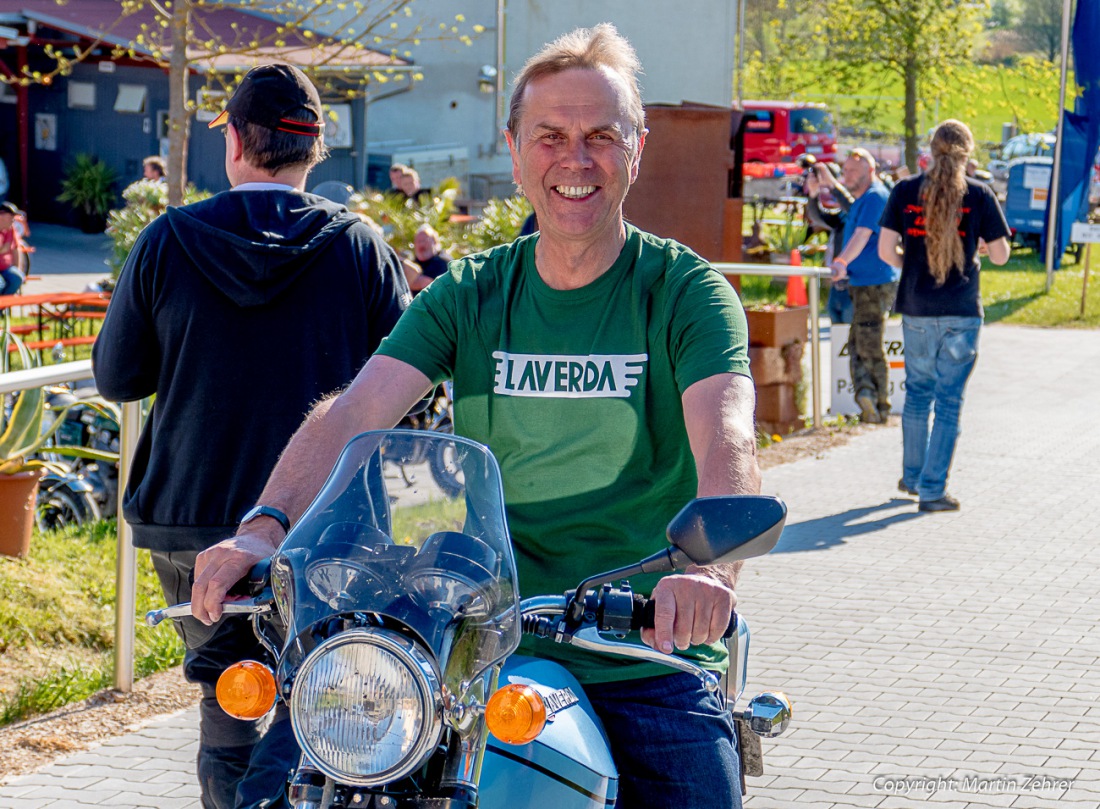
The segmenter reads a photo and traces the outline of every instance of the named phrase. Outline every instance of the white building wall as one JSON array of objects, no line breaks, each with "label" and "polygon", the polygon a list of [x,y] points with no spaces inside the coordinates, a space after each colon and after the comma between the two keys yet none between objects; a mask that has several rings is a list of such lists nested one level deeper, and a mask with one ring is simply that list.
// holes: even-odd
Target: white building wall
[{"label": "white building wall", "polygon": [[[735,3],[729,0],[603,0],[599,3],[583,0],[505,0],[505,106],[513,78],[524,62],[547,42],[575,28],[610,21],[636,48],[643,66],[642,91],[645,103],[677,103],[684,100],[721,105],[731,103],[734,63]],[[479,23],[487,29],[468,46],[455,42],[425,42],[412,49],[412,57],[425,76],[410,91],[373,102],[368,109],[368,139],[371,144],[389,143],[384,149],[396,149],[399,142],[429,145],[454,143],[466,147],[470,174],[507,174],[511,167],[501,141],[494,145],[494,95],[479,92],[478,75],[482,65],[495,65],[497,0],[422,0],[414,5],[415,14],[439,22],[453,22],[458,9],[465,16],[464,31]],[[375,87],[377,93],[388,93],[392,84]]]}]

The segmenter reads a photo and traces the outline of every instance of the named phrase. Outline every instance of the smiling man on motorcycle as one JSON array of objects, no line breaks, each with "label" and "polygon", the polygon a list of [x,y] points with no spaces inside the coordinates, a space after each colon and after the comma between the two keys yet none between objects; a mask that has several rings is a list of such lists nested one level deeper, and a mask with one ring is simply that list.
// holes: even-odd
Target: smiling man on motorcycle
[{"label": "smiling man on motorcycle", "polygon": [[[434,383],[453,378],[455,432],[489,445],[501,464],[522,592],[566,591],[590,572],[628,563],[663,547],[665,525],[691,497],[759,491],[753,423],[754,391],[748,374],[747,331],[742,307],[727,281],[691,250],[624,224],[621,205],[637,175],[646,133],[637,78],[640,66],[631,45],[607,24],[566,34],[529,60],[516,82],[507,126],[514,176],[537,213],[540,233],[456,262],[417,299],[347,391],[318,405],[289,444],[258,502],[295,520],[301,516],[348,440],[365,430],[391,427]],[[698,678],[645,663],[530,646],[528,653],[555,657],[580,679],[605,727],[620,775],[618,807],[741,806],[735,727],[719,698],[702,688]],[[685,655],[714,670],[727,664],[720,639],[732,615],[739,564],[633,581],[637,590],[651,590],[656,603],[655,629],[643,631],[643,641],[665,653]],[[257,561],[271,555],[285,533],[279,519],[262,516],[198,557],[192,609],[206,623],[219,619],[226,591]]]}]

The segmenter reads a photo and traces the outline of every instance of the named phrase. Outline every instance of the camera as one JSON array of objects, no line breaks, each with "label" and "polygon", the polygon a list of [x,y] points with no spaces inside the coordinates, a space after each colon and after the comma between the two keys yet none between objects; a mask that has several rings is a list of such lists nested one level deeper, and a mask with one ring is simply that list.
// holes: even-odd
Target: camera
[{"label": "camera", "polygon": [[807,181],[814,171],[814,167],[818,162],[813,154],[803,153],[795,158],[795,161],[800,168],[801,172],[793,191],[799,195],[808,196],[807,185]]},{"label": "camera", "polygon": [[796,161],[804,173],[810,171],[814,165],[818,162],[815,156],[807,153],[803,153],[796,158]]}]

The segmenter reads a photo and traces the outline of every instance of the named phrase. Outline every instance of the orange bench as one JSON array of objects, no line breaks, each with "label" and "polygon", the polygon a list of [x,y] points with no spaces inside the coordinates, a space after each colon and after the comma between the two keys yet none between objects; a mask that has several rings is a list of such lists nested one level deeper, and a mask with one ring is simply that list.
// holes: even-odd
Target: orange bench
[{"label": "orange bench", "polygon": [[[90,336],[84,336],[68,337],[49,340],[28,341],[23,344],[26,349],[31,350],[40,350],[51,349],[59,343],[67,347],[92,344],[96,340],[96,336],[92,335]],[[8,346],[9,353],[16,351],[18,349],[14,343]]]}]

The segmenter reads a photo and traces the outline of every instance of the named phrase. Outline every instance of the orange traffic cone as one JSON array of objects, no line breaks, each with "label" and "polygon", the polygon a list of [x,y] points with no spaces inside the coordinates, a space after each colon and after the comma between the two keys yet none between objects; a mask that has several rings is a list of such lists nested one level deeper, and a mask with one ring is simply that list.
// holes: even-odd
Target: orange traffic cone
[{"label": "orange traffic cone", "polygon": [[[808,301],[804,279],[800,276],[790,275],[788,279],[786,297],[786,303],[788,307],[808,306]],[[801,253],[796,249],[791,251],[789,265],[792,266],[802,266]]]}]

